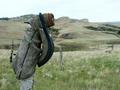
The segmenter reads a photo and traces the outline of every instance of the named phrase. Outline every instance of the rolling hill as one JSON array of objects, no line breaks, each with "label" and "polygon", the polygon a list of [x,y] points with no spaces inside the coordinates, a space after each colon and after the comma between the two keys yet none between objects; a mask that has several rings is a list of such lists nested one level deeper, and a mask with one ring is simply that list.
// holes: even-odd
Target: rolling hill
[{"label": "rolling hill", "polygon": [[[114,24],[112,23],[92,23],[87,19],[83,19],[79,20],[75,19],[72,19],[68,17],[61,17],[57,19],[55,19],[55,25],[56,26],[52,27],[53,38],[55,35],[54,41],[55,39],[55,44],[64,46],[63,47],[63,48],[65,47],[72,48],[74,50],[85,48],[89,48],[89,46],[98,45],[96,44],[113,43],[120,43],[119,37],[120,27],[119,29],[120,24],[119,22]],[[0,20],[0,44],[1,46],[10,45],[12,40],[16,41],[15,42],[15,44],[19,44],[20,41],[23,37],[25,30],[27,26],[28,25],[23,22],[29,20],[30,18],[36,16],[31,14],[30,15],[26,15],[18,17],[11,18],[8,20]]]}]

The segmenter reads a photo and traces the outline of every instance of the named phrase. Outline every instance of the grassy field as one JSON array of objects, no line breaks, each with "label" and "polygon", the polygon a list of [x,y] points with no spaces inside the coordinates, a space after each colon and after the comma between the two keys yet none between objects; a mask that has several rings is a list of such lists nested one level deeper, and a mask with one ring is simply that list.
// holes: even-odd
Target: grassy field
[{"label": "grassy field", "polygon": [[[97,23],[81,22],[69,20],[65,20],[61,21],[55,21],[56,25],[53,27],[58,30],[58,36],[56,36],[55,41],[55,45],[61,45],[64,51],[70,51],[68,52],[63,52],[63,57],[64,63],[62,66],[59,59],[59,52],[55,52],[53,56],[49,62],[44,66],[40,68],[36,67],[36,72],[34,78],[35,81],[33,90],[120,90],[120,46],[117,44],[120,44],[120,39],[116,35],[105,33],[100,31],[96,31],[85,28],[85,26],[97,26],[101,25]],[[7,20],[9,21],[0,21],[0,48],[6,48],[9,50],[0,49],[0,90],[19,90],[19,81],[17,80],[16,79],[9,61],[10,52],[9,48],[13,39],[15,44],[19,44],[20,41],[24,34],[25,28],[26,30],[27,25],[22,22],[20,22],[12,20]],[[114,49],[112,51],[111,45],[114,45]]]},{"label": "grassy field", "polygon": [[[120,53],[119,49],[116,49],[110,53],[106,53],[105,50],[85,51],[64,52],[63,51],[63,55],[64,63],[62,67],[61,66],[59,58],[59,54],[58,52],[54,53],[54,54],[51,60],[44,66],[36,69],[36,73],[34,77],[35,81],[33,90],[120,90]],[[14,74],[9,62],[9,57],[10,51],[8,50],[0,50],[0,90],[19,90],[19,81],[17,81]]]}]

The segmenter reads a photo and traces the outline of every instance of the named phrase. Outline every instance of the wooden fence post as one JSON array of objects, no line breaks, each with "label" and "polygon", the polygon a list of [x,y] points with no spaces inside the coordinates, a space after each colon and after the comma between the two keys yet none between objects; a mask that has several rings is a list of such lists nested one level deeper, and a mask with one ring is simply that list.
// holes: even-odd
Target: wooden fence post
[{"label": "wooden fence post", "polygon": [[60,66],[61,70],[64,70],[64,64],[63,55],[62,46],[59,46],[60,56]]},{"label": "wooden fence post", "polygon": [[62,46],[57,44],[55,44],[56,48],[57,46],[59,50],[59,58],[58,59],[60,63],[60,70],[64,70],[64,66],[63,53]]}]

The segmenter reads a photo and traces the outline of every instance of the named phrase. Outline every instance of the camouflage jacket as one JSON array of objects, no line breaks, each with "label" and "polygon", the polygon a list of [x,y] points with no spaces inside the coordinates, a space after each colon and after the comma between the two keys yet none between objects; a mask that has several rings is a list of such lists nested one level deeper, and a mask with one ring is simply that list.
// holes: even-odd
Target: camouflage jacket
[{"label": "camouflage jacket", "polygon": [[36,17],[32,19],[29,23],[25,33],[24,38],[21,43],[17,51],[15,58],[13,58],[12,62],[12,66],[14,71],[16,75],[16,78],[19,79],[24,79],[28,78],[33,75],[35,71],[36,65],[40,56],[41,50],[41,41],[39,31],[38,29],[40,29],[38,23],[39,25],[38,18],[39,17]]}]

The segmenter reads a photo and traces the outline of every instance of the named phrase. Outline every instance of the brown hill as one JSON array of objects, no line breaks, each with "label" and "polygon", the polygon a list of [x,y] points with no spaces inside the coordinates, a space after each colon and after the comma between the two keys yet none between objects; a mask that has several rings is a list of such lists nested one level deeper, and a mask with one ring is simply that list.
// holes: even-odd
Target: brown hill
[{"label": "brown hill", "polygon": [[[110,42],[117,41],[117,42],[119,41],[119,37],[109,31],[111,33],[107,33],[100,30],[98,30],[100,26],[103,26],[103,23],[92,23],[87,19],[82,19],[80,20],[76,19],[72,19],[68,17],[61,17],[55,20],[55,26],[53,28],[55,31],[55,43],[61,45],[66,46],[70,46],[70,47],[74,46],[74,48],[77,47],[82,47],[88,45],[100,43]],[[14,18],[13,18],[9,20],[0,20],[0,45],[11,44],[11,40],[13,39],[17,42],[15,43],[19,43],[19,40],[17,39],[22,39],[24,33],[25,27],[26,29],[26,24],[22,23],[25,21],[30,19],[31,17],[28,15],[23,16]],[[113,29],[112,32],[114,32],[114,28],[117,28],[113,26],[112,29]],[[105,28],[105,30],[109,30],[107,29],[110,27],[108,26],[107,26],[108,28]],[[92,27],[93,28],[88,28],[88,27]],[[93,29],[96,28],[95,30]],[[33,14],[32,16],[34,16]]]}]

